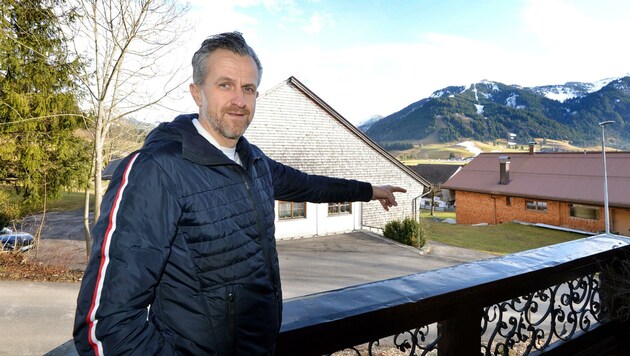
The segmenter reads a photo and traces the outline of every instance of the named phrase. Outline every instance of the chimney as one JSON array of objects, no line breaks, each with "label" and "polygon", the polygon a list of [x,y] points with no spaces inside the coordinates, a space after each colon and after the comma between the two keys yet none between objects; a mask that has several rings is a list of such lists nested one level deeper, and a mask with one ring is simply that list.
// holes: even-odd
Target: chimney
[{"label": "chimney", "polygon": [[509,177],[509,168],[510,160],[509,162],[510,157],[508,156],[499,156],[500,170],[500,177],[499,184],[503,184],[504,185],[508,184],[510,180]]},{"label": "chimney", "polygon": [[530,141],[528,142],[529,148],[529,155],[534,155],[534,145],[535,145],[538,143],[534,141]]}]

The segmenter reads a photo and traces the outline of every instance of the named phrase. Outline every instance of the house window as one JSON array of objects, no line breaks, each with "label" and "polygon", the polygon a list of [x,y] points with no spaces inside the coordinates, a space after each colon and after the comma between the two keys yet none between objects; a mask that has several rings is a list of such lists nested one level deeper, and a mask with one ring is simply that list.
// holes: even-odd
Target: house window
[{"label": "house window", "polygon": [[584,205],[576,204],[569,204],[570,212],[570,216],[578,218],[594,220],[599,220],[599,207],[593,206]]},{"label": "house window", "polygon": [[352,212],[352,203],[350,202],[342,202],[340,203],[329,203],[328,206],[328,215],[334,215],[351,214]]},{"label": "house window", "polygon": [[506,196],[506,206],[512,206],[512,197],[508,196]]},{"label": "house window", "polygon": [[547,202],[530,200],[526,200],[526,208],[527,210],[531,210],[543,212],[547,212]]},{"label": "house window", "polygon": [[302,218],[306,218],[306,202],[290,202],[278,201],[278,214],[280,220],[293,219]]}]

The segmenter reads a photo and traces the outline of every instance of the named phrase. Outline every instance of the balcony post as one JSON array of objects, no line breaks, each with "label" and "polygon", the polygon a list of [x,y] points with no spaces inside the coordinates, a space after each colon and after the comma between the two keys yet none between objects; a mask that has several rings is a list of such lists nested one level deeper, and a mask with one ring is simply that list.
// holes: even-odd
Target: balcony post
[{"label": "balcony post", "polygon": [[481,324],[483,309],[473,309],[460,312],[456,317],[439,322],[438,328],[441,328],[443,334],[439,342],[439,348],[446,356],[455,355],[479,355],[481,347]]}]

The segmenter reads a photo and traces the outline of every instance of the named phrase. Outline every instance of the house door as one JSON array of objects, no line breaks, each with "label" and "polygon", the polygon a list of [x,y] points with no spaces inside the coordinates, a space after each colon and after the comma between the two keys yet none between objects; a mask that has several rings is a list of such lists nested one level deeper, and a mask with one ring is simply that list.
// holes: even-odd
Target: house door
[{"label": "house door", "polygon": [[630,236],[630,210],[626,209],[613,209],[613,226],[612,230],[616,232],[621,235]]}]

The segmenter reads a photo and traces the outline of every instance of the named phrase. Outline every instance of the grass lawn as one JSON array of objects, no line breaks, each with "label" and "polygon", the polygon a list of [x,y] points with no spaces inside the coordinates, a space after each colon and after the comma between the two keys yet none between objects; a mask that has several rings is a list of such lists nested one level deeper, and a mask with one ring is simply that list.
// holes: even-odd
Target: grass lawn
[{"label": "grass lawn", "polygon": [[[58,199],[48,202],[48,211],[67,211],[83,209],[84,205],[85,193],[83,192],[63,192]],[[93,207],[94,196],[92,192],[90,195],[90,211]]]},{"label": "grass lawn", "polygon": [[[499,255],[513,253],[586,237],[586,235],[512,223],[505,223],[497,225],[480,226],[458,225],[431,221],[429,212],[423,211],[420,216],[427,220],[427,239],[465,248],[487,252]],[[455,212],[436,212],[435,217],[444,218],[455,218]]]},{"label": "grass lawn", "polygon": [[[83,209],[84,205],[84,192],[62,192],[59,197],[55,199],[49,198],[47,205],[47,211],[67,211]],[[19,205],[21,200],[19,196],[15,192],[12,186],[0,185],[0,190],[5,193],[9,203]],[[21,207],[28,213],[37,213],[42,211],[41,205],[34,205],[30,207]],[[90,203],[93,205],[94,194],[90,193]]]}]

